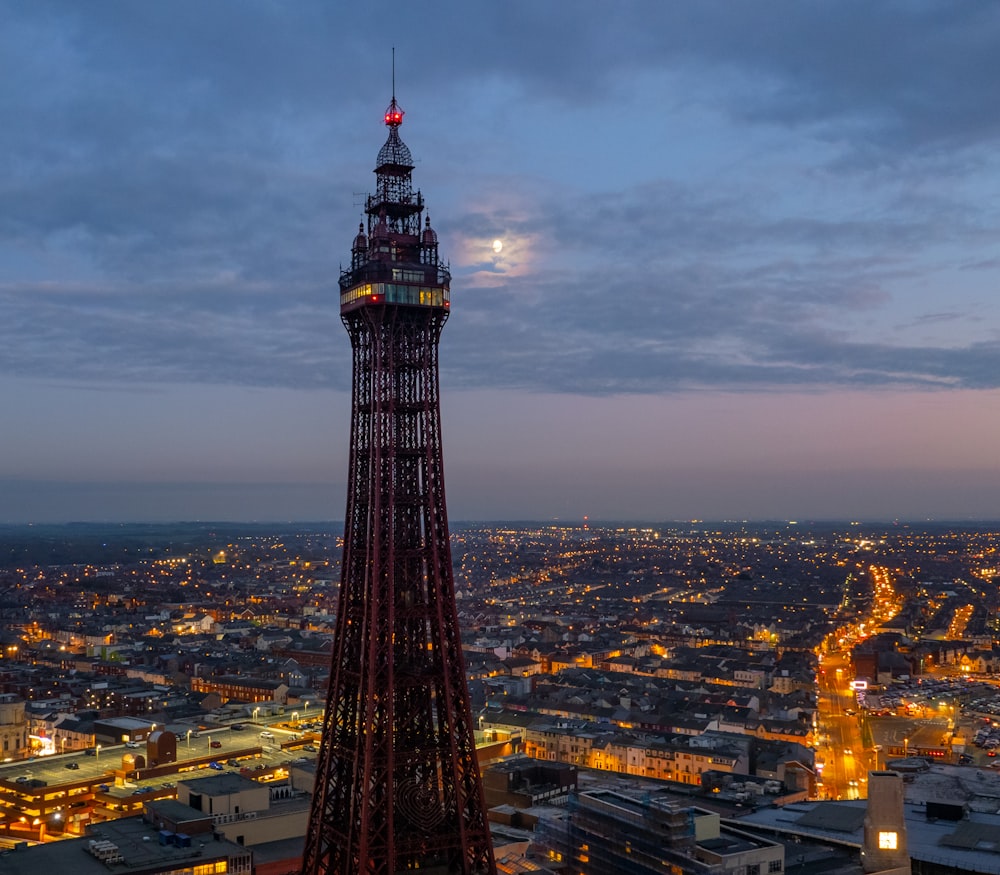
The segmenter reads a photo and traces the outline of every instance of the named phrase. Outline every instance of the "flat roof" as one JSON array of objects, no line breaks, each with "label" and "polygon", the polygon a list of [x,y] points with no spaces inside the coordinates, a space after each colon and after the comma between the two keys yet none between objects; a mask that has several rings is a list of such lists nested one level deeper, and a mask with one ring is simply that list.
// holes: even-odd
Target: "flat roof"
[{"label": "flat roof", "polygon": [[[118,873],[143,872],[157,867],[182,869],[249,853],[249,849],[223,839],[215,839],[212,832],[190,836],[190,847],[179,847],[173,844],[160,845],[158,829],[138,816],[102,823],[85,837],[37,845],[0,854],[0,870],[6,875],[36,875],[40,872],[51,871],[71,872],[75,875],[108,875],[109,870]],[[92,842],[105,843],[103,847],[113,846],[121,857],[111,867],[90,850]]]},{"label": "flat roof", "polygon": [[[971,811],[959,822],[927,818],[926,804],[904,802],[904,812],[908,853],[913,860],[946,865],[956,871],[976,872],[985,875],[1000,875],[1000,814]],[[852,800],[839,802],[795,803],[779,808],[762,808],[729,822],[744,830],[763,829],[860,848],[863,840],[863,819],[868,800]],[[842,828],[853,816],[859,825],[853,830],[846,831]],[[834,809],[845,810],[833,815]]]},{"label": "flat roof", "polygon": [[252,780],[236,772],[218,772],[214,774],[202,777],[193,777],[189,778],[185,775],[178,776],[178,780],[186,786],[190,792],[212,796],[229,794],[254,789],[260,789],[266,786]]}]

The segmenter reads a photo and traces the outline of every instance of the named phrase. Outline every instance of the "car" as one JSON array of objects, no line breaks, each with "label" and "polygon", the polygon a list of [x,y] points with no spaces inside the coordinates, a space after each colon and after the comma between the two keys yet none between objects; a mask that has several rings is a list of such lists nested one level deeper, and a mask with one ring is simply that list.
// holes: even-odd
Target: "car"
[{"label": "car", "polygon": [[242,731],[246,728],[243,724],[238,723],[231,725],[231,730],[236,731]]},{"label": "car", "polygon": [[235,767],[237,768],[241,766],[238,761],[234,759],[230,759],[226,761],[226,765],[230,767]]},{"label": "car", "polygon": [[215,761],[209,762],[209,768],[215,770],[221,771],[224,770],[223,765]]},{"label": "car", "polygon": [[138,741],[128,741],[125,745],[126,748],[137,749],[142,747],[142,743]]},{"label": "car", "polygon": [[849,756],[853,755],[852,754],[852,749],[850,748],[845,748],[844,751],[844,755]]},{"label": "car", "polygon": [[219,741],[213,741],[209,744],[211,748],[221,748],[223,744]]},{"label": "car", "polygon": [[26,776],[17,776],[16,781],[18,783],[28,783],[30,779]]},{"label": "car", "polygon": [[71,770],[79,770],[79,763],[73,761],[65,764],[65,768]]},{"label": "car", "polygon": [[84,754],[88,756],[96,756],[96,748],[91,747],[84,750]]},{"label": "car", "polygon": [[275,735],[271,732],[266,730],[259,733],[259,737],[265,739],[273,739]]},{"label": "car", "polygon": [[312,752],[316,752],[317,750],[316,746],[311,744],[306,744],[308,745],[304,745],[302,749],[306,751]]},{"label": "car", "polygon": [[142,795],[148,792],[147,788],[140,788],[133,789],[132,795]]},{"label": "car", "polygon": [[100,791],[105,792],[109,792],[110,790],[110,785],[106,784],[100,784],[98,788]]}]

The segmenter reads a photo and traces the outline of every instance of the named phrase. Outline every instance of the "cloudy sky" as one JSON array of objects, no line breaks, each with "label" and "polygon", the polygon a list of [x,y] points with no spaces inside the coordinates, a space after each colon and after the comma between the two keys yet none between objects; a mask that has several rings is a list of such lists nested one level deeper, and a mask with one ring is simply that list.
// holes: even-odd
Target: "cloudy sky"
[{"label": "cloudy sky", "polygon": [[451,519],[1000,519],[1000,5],[993,2],[652,2],[354,3],[245,1],[4,3],[0,46],[0,520],[342,519],[349,430],[350,347],[337,310],[337,283],[386,132],[380,118],[391,95],[391,49],[396,47],[396,94],[407,115],[401,131],[452,271],[452,313],[441,347],[446,474]]}]

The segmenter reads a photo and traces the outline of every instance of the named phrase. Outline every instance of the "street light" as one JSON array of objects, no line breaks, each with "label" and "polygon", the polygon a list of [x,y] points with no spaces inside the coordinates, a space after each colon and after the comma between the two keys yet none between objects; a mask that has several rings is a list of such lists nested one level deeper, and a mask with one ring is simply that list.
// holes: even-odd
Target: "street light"
[{"label": "street light", "polygon": [[187,745],[190,750],[191,747],[191,739],[192,731],[194,730],[189,729],[186,734],[187,738]]},{"label": "street light", "polygon": [[298,724],[299,718],[299,712],[293,711],[291,716],[292,718],[292,725],[295,726]]},{"label": "street light", "polygon": [[258,723],[258,717],[260,709],[259,707],[254,708],[252,714],[254,724]]},{"label": "street light", "polygon": [[96,744],[95,749],[95,760],[99,758],[99,754],[101,749],[101,745],[100,744]]}]

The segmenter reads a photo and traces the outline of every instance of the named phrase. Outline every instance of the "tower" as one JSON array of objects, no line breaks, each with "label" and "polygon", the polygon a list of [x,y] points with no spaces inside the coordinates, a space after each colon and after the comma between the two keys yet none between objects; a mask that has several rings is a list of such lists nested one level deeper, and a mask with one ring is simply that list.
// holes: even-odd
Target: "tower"
[{"label": "tower", "polygon": [[863,826],[863,842],[861,852],[861,862],[864,873],[889,872],[908,873],[910,869],[910,860],[907,849],[906,828],[903,805],[904,797],[902,775],[893,771],[869,771],[868,776],[868,799]]},{"label": "tower", "polygon": [[417,869],[422,873],[495,873],[495,867],[478,765],[455,599],[443,477],[437,345],[450,308],[450,271],[439,258],[437,237],[427,217],[424,226],[422,193],[411,188],[412,157],[398,133],[404,115],[394,95],[384,117],[390,133],[376,160],[376,192],[366,200],[367,231],[362,224],[352,246],[350,267],[340,275],[341,317],[352,341],[353,365],[350,455],[341,583],[322,742],[303,861],[303,875],[391,875]]}]

